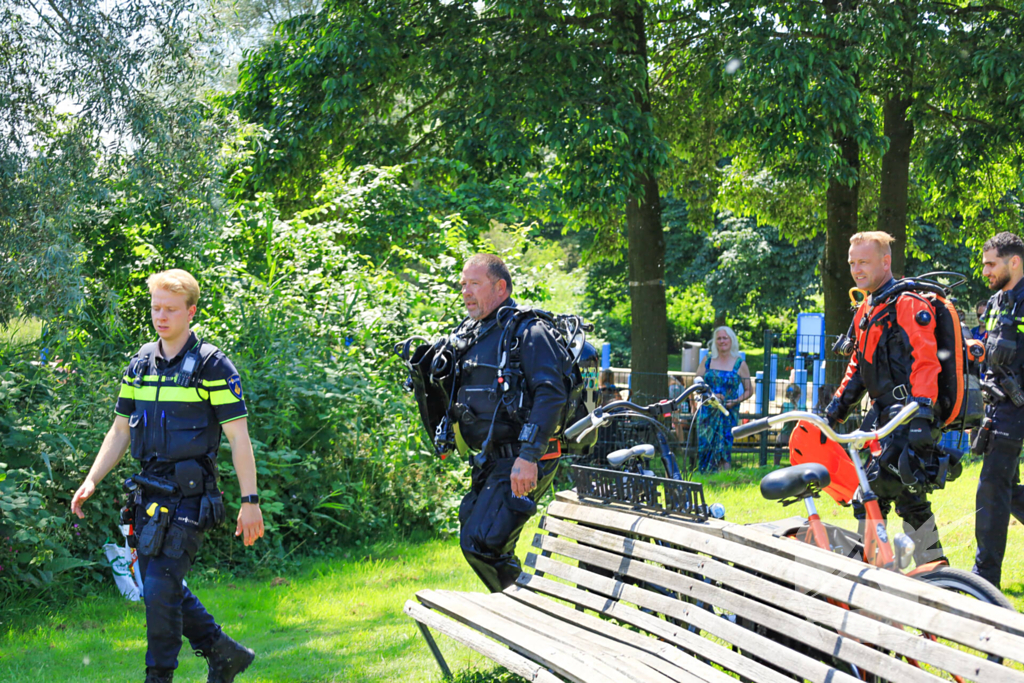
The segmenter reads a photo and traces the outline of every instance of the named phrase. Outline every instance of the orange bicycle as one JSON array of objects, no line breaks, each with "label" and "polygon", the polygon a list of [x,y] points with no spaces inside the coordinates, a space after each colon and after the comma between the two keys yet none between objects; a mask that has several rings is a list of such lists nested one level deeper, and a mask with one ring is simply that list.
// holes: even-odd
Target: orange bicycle
[{"label": "orange bicycle", "polygon": [[[846,434],[837,434],[822,417],[810,412],[793,411],[752,421],[732,429],[735,438],[749,436],[789,422],[798,422],[794,435],[801,429],[806,438],[791,441],[791,461],[803,460],[805,462],[771,472],[762,479],[760,489],[763,497],[788,505],[802,501],[808,514],[806,527],[791,536],[826,550],[859,557],[868,565],[900,572],[908,568],[915,552],[915,543],[906,533],[895,534],[891,543],[877,497],[872,490],[859,452],[866,448],[876,455],[881,450],[879,442],[911,419],[918,410],[918,403],[909,403],[884,426],[872,431],[857,430]],[[944,559],[917,566],[906,574],[927,583],[1012,610],[1012,604],[998,589],[980,576],[950,567]],[[841,528],[823,524],[813,501],[823,490],[844,506],[855,500],[863,505],[865,512],[864,537]],[[845,455],[840,444],[845,444],[847,448]]]}]

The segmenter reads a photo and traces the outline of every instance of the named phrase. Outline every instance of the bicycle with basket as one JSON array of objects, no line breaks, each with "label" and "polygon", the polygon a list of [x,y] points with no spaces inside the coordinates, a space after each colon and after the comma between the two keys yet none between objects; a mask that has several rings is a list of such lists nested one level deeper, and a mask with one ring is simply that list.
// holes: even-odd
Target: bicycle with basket
[{"label": "bicycle with basket", "polygon": [[[913,402],[903,407],[887,424],[873,431],[858,430],[845,434],[835,432],[822,417],[807,411],[792,411],[759,419],[733,428],[734,437],[749,436],[789,422],[798,422],[796,429],[802,431],[804,438],[791,444],[791,461],[799,464],[771,472],[760,481],[760,492],[765,499],[778,501],[784,506],[802,502],[807,514],[806,525],[782,531],[783,536],[816,546],[826,551],[857,557],[870,566],[902,573],[938,587],[1012,610],[1012,604],[996,587],[977,575],[951,567],[945,559],[925,563],[906,572],[914,555],[915,543],[907,534],[897,534],[890,540],[877,498],[871,488],[860,452],[866,449],[875,458],[881,451],[880,441],[911,420],[920,406]],[[856,501],[865,507],[864,536],[822,522],[814,501],[823,491],[844,506]]]}]

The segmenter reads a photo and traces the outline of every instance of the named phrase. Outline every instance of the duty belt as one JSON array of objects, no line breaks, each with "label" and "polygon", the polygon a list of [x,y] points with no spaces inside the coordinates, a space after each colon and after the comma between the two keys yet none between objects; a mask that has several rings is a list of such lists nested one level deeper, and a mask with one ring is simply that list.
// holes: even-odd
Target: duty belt
[{"label": "duty belt", "polygon": [[[520,442],[496,445],[496,457],[500,459],[518,457],[521,446]],[[559,439],[551,438],[548,443],[548,447],[544,455],[538,460],[550,460],[561,456],[561,443]],[[482,466],[487,459],[487,454],[481,452],[474,457],[474,461],[478,466]]]}]

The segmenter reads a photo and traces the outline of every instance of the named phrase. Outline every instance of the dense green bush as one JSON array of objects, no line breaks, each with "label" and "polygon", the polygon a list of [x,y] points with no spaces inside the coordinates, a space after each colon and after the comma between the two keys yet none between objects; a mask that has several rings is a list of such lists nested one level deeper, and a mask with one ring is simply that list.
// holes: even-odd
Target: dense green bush
[{"label": "dense green bush", "polygon": [[[199,249],[142,239],[138,223],[107,227],[122,237],[95,241],[107,251],[103,272],[92,271],[92,296],[82,308],[48,322],[43,339],[23,346],[8,344],[0,352],[0,582],[7,593],[79,579],[108,580],[99,548],[106,539],[120,539],[115,520],[122,501],[119,483],[136,469],[127,456],[86,505],[87,518],[80,522],[68,512],[69,500],[93,461],[110,421],[120,375],[136,347],[153,336],[146,317],[144,275],[172,264],[192,269],[204,288],[195,330],[229,354],[243,378],[268,538],[250,550],[233,537],[233,522],[208,534],[202,561],[230,568],[290,554],[329,553],[338,547],[393,533],[455,531],[457,503],[466,484],[467,467],[456,458],[436,460],[420,426],[414,404],[401,386],[405,371],[391,352],[392,344],[413,333],[432,335],[457,320],[455,288],[461,261],[474,247],[458,214],[422,212],[402,243],[381,246],[372,233],[386,231],[389,225],[369,209],[389,193],[396,215],[414,201],[394,183],[382,188],[378,171],[326,184],[321,207],[282,221],[267,196],[234,204]],[[238,489],[226,440],[218,460],[231,518],[237,513]]]}]

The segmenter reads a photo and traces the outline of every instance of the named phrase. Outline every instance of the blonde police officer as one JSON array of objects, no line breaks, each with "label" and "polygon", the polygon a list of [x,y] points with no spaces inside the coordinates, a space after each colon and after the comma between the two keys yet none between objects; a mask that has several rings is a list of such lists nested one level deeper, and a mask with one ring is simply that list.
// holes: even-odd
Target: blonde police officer
[{"label": "blonde police officer", "polygon": [[230,639],[183,582],[201,545],[205,531],[222,521],[225,507],[216,482],[216,459],[222,432],[227,436],[242,496],[235,532],[248,547],[265,533],[257,492],[255,464],[247,427],[247,415],[240,379],[232,363],[215,347],[198,339],[190,327],[200,294],[197,281],[185,270],[174,269],[152,275],[147,282],[151,295],[151,318],[159,340],[144,345],[130,362],[121,383],[114,421],[86,478],[72,499],[71,509],[80,518],[84,517],[83,503],[93,495],[97,486],[129,448],[142,470],[125,483],[135,504],[128,509],[129,522],[133,520],[143,579],[147,626],[146,683],[171,683],[183,637],[209,662],[208,683],[229,683],[253,661],[255,653]]}]

